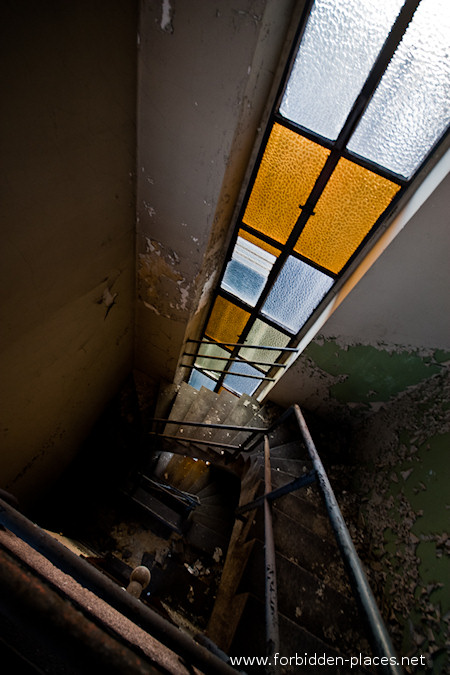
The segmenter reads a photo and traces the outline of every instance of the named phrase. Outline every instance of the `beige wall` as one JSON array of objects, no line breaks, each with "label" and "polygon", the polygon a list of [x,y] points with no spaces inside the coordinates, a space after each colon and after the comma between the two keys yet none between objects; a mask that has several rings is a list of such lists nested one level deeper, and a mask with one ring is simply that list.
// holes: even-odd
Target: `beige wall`
[{"label": "beige wall", "polygon": [[292,0],[224,0],[216,3],[205,0],[171,1],[141,2],[139,66],[137,205],[137,252],[138,284],[136,365],[147,374],[172,380],[184,339],[197,336],[204,320],[210,294],[222,266],[233,213],[255,139],[259,138],[261,121],[286,42],[286,32],[297,23],[291,20],[293,12],[299,13],[304,2]]},{"label": "beige wall", "polygon": [[[132,365],[133,338],[135,107],[137,6],[132,0],[85,0],[70,2],[24,0],[0,4],[1,79],[1,174],[0,285],[1,331],[0,354],[1,391],[0,414],[1,423],[0,484],[24,499],[37,494],[65,466]],[[114,295],[116,300],[107,315],[106,306]]]}]

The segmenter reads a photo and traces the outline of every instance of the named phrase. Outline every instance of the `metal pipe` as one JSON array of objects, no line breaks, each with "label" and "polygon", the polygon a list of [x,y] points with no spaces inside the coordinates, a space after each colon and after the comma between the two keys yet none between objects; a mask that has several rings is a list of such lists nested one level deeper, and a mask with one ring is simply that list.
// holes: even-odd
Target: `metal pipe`
[{"label": "metal pipe", "polygon": [[220,342],[205,340],[200,340],[188,339],[187,342],[210,345],[223,346],[235,347],[250,348],[268,350],[281,351],[292,352],[296,352],[299,350],[297,348],[289,347],[282,347],[268,346],[253,344],[238,343],[224,342]]},{"label": "metal pipe", "polygon": [[240,450],[240,446],[218,442],[209,441],[201,439],[197,439],[188,437],[184,438],[182,436],[168,435],[155,432],[148,432],[150,433],[147,435],[156,436],[164,439],[175,440],[179,442],[200,445],[206,445],[211,447],[215,447],[229,450],[234,451],[230,454],[238,453]]},{"label": "metal pipe", "polygon": [[285,495],[289,494],[294,491],[296,491],[313,483],[316,479],[315,470],[298,477],[288,483],[277,488],[236,509],[234,514],[237,516],[261,506],[265,500],[274,501]]},{"label": "metal pipe", "polygon": [[[224,369],[216,369],[207,367],[203,367],[196,365],[187,365],[181,364],[180,367],[197,370],[201,372],[212,372],[225,373],[226,376],[230,375],[231,376],[248,378],[262,380],[271,381],[275,381],[275,378],[271,378],[263,376],[264,375],[258,376],[242,373],[237,373],[229,371],[225,371]],[[241,363],[246,364],[241,360],[240,360]]]},{"label": "metal pipe", "polygon": [[333,491],[299,406],[295,403],[294,411],[301,432],[314,467],[330,520],[351,584],[352,590],[369,629],[369,637],[375,654],[381,657],[387,657],[388,664],[380,666],[382,672],[388,675],[401,675],[403,671],[399,664],[397,656],[386,628],[359,558],[341,512]]},{"label": "metal pipe", "polygon": [[236,670],[203,647],[194,642],[190,637],[168,622],[144,604],[133,597],[84,560],[68,549],[58,541],[2,500],[0,500],[0,523],[44,556],[58,568],[75,579],[80,584],[94,593],[169,648],[205,673],[213,675],[236,675]]},{"label": "metal pipe", "polygon": [[[264,501],[264,522],[265,544],[265,605],[266,627],[266,654],[270,659],[273,665],[274,660],[273,657],[275,653],[279,653],[280,649],[278,617],[277,589],[276,570],[276,561],[275,546],[273,532],[272,513],[270,501],[266,498]],[[270,452],[269,440],[265,435],[264,442],[265,466],[265,496],[272,492],[271,481]],[[268,672],[275,674],[279,671],[277,665],[268,668]]]},{"label": "metal pipe", "polygon": [[192,426],[204,428],[215,428],[219,429],[237,431],[260,432],[265,432],[265,429],[258,427],[245,426],[235,425],[228,425],[216,423],[216,424],[211,423],[199,422],[182,420],[182,421],[170,419],[158,418],[152,418],[149,422],[164,422],[170,424],[177,424],[183,426]]},{"label": "metal pipe", "polygon": [[[218,360],[230,362],[237,362],[243,364],[267,366],[269,368],[276,367],[280,368],[284,368],[288,367],[284,364],[276,363],[271,363],[259,361],[250,360],[242,358],[236,358],[215,356],[209,355],[189,353],[190,352],[183,352],[182,356],[187,356],[207,359],[210,360]],[[204,366],[201,367],[210,370]]]}]

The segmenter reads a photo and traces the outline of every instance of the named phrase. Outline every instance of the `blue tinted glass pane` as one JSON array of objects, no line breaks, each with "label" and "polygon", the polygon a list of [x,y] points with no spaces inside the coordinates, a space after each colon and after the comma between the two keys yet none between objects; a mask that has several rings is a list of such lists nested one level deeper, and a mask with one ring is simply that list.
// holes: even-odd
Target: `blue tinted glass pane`
[{"label": "blue tinted glass pane", "polygon": [[335,0],[315,0],[292,70],[280,108],[283,116],[329,139],[336,139],[363,85],[401,7],[405,0],[347,0],[339,2]]},{"label": "blue tinted glass pane", "polygon": [[254,306],[266,282],[266,278],[239,262],[232,260],[228,263],[226,270],[221,286],[225,290],[240,298],[249,305]]},{"label": "blue tinted glass pane", "polygon": [[252,243],[240,237],[238,237],[233,253],[232,258],[227,266],[221,286],[225,290],[239,298],[251,306],[255,305],[266,282],[269,273],[275,260],[275,256]]},{"label": "blue tinted glass pane", "polygon": [[262,313],[281,324],[294,333],[298,332],[333,284],[334,280],[328,276],[294,257],[289,257],[282,269],[262,309]]},{"label": "blue tinted glass pane", "polygon": [[450,60],[449,56],[450,14],[449,0],[422,0],[369,105],[348,145],[350,150],[379,164],[408,179],[419,166],[434,144],[444,132],[450,120]]},{"label": "blue tinted glass pane", "polygon": [[[224,380],[224,386],[239,394],[245,393],[251,396],[253,393],[261,383],[262,380],[231,375],[227,375]],[[260,375],[261,373],[254,368],[244,363],[234,362],[230,368],[230,372],[241,373],[252,375]]]},{"label": "blue tinted glass pane", "polygon": [[202,373],[196,370],[192,370],[192,373],[188,382],[191,386],[198,390],[203,386],[213,391],[216,385],[216,382]]}]

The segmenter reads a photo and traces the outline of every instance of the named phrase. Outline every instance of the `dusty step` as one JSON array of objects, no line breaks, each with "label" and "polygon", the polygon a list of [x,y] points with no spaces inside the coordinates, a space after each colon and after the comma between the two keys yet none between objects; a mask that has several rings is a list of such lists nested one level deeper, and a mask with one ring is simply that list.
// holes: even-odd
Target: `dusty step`
[{"label": "dusty step", "polygon": [[[205,415],[204,422],[211,424],[222,424],[226,418],[230,415],[235,406],[239,404],[239,399],[228,391],[222,390],[218,396],[217,400],[211,406]],[[198,430],[198,434],[196,437],[202,440],[214,440],[214,436],[218,431],[215,429],[209,429],[203,428]]]},{"label": "dusty step", "polygon": [[221,510],[218,516],[209,512],[209,509],[205,508],[206,509],[196,509],[191,516],[192,522],[199,523],[220,534],[226,537],[229,537],[233,523],[233,520],[230,518],[228,513]]},{"label": "dusty step", "polygon": [[[169,419],[174,420],[183,420],[187,412],[192,404],[198,393],[196,390],[185,382],[182,382],[169,415]],[[163,432],[167,435],[175,435],[177,430],[178,426],[174,424],[166,424]]]},{"label": "dusty step", "polygon": [[[297,477],[309,472],[313,469],[313,465],[311,461],[301,459],[303,460],[288,459],[275,457],[270,456],[270,465],[273,470],[281,471],[292,475],[293,476]],[[257,462],[264,467],[264,458],[261,454],[256,457]]]},{"label": "dusty step", "polygon": [[[338,651],[291,620],[279,613],[280,652],[278,656],[283,657],[281,673],[306,673],[314,675],[318,672],[333,675],[349,675],[348,663],[342,669],[338,666],[321,666],[318,671],[317,665],[312,665],[296,662],[296,657],[304,659],[305,653],[309,656],[318,655],[332,657],[340,656]],[[266,653],[265,636],[265,612],[264,603],[249,593],[230,651],[230,655],[249,656],[257,656],[264,657]],[[266,673],[268,668],[253,666],[246,672],[255,673]],[[290,665],[286,663],[286,659],[291,659]]]},{"label": "dusty step", "polygon": [[281,445],[274,446],[270,445],[270,454],[271,458],[280,458],[298,460],[303,460],[310,461],[307,455],[303,445],[301,441],[294,440],[288,443]]},{"label": "dusty step", "polygon": [[[248,421],[248,426],[253,427],[259,428],[263,430],[267,429],[270,424],[270,420],[265,412],[264,408],[259,408]],[[242,444],[244,442],[249,438],[250,434],[246,432],[237,432],[232,439],[232,443],[238,445]]]},{"label": "dusty step", "polygon": [[211,481],[207,486],[198,491],[197,495],[200,499],[202,501],[206,498],[218,494],[220,490],[219,484],[215,481]]},{"label": "dusty step", "polygon": [[[255,413],[259,407],[251,397],[245,394],[243,394],[238,401],[238,403],[224,420],[224,424],[230,425],[245,426]],[[231,443],[231,439],[236,436],[236,430],[219,430],[214,435],[213,440],[216,442],[222,442],[227,444]]]},{"label": "dusty step", "polygon": [[220,548],[223,554],[226,552],[230,538],[225,534],[220,533],[197,521],[192,521],[190,525],[189,529],[185,535],[186,541],[194,547],[211,555],[215,552],[216,548]]},{"label": "dusty step", "polygon": [[[337,547],[327,539],[319,536],[306,527],[277,509],[272,508],[275,545],[277,552],[296,563],[328,583],[338,590],[348,589],[348,585],[340,556]],[[264,530],[263,517],[259,513],[249,535],[264,542]],[[345,594],[349,591],[345,590]]]},{"label": "dusty step", "polygon": [[172,509],[142,488],[137,488],[131,496],[130,494],[130,499],[148,514],[170,529],[179,533],[182,533],[184,528],[185,522],[183,517],[176,511]]},{"label": "dusty step", "polygon": [[[202,423],[210,407],[217,401],[218,395],[212,391],[202,386],[184,418],[185,421]],[[200,428],[191,425],[186,426],[180,425],[177,431],[177,435],[187,439],[194,439],[199,438],[199,434]]]},{"label": "dusty step", "polygon": [[316,505],[313,504],[302,495],[307,488],[303,488],[298,491],[283,496],[273,502],[274,507],[305,526],[320,537],[325,538],[334,543],[335,539],[329,520],[318,510]]},{"label": "dusty step", "polygon": [[[366,640],[362,640],[360,634],[361,622],[354,598],[348,598],[331,587],[300,566],[277,553],[276,560],[278,598],[278,609],[285,616],[337,649],[342,651],[367,652],[368,645]],[[264,548],[261,542],[256,542],[246,568],[239,590],[248,592],[262,599],[264,595]]]}]

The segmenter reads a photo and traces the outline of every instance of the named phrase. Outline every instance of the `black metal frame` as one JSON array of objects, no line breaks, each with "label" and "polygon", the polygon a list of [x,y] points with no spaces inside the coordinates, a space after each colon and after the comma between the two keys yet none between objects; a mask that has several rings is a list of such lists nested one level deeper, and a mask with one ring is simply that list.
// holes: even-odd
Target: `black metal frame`
[{"label": "black metal frame", "polygon": [[[306,4],[291,50],[252,171],[220,276],[205,321],[203,335],[206,336],[206,330],[217,296],[222,297],[250,314],[244,329],[230,351],[230,358],[218,379],[211,377],[216,393],[223,385],[226,375],[243,376],[237,373],[230,373],[230,367],[238,358],[239,349],[248,346],[243,344],[258,318],[287,336],[291,347],[295,347],[308,329],[314,316],[328,303],[334,291],[334,284],[312,313],[299,332],[295,335],[284,326],[260,312],[287,258],[291,256],[303,261],[336,281],[343,277],[366,246],[389,216],[393,213],[406,190],[421,171],[434,151],[448,136],[448,131],[435,144],[425,159],[410,178],[406,179],[366,159],[350,153],[346,148],[348,142],[367,106],[421,0],[406,0],[396,19],[352,108],[335,143],[282,117],[278,111],[290,72],[314,1],[310,0]],[[297,242],[340,158],[345,158],[399,185],[400,189],[338,274],[334,274],[293,250]],[[247,225],[242,221],[270,135],[275,122],[331,150],[330,154],[305,204],[301,206],[301,212],[285,244],[279,242]],[[255,306],[251,307],[235,296],[221,288],[221,283],[241,229],[256,236],[280,251],[267,278],[266,283]],[[279,349],[282,353],[267,371],[262,371],[261,384],[253,391],[254,395],[261,387],[265,379],[262,375],[277,376],[275,369],[286,361],[286,350]],[[196,354],[190,356],[199,357],[197,346]],[[214,344],[208,336],[206,341]]]}]

